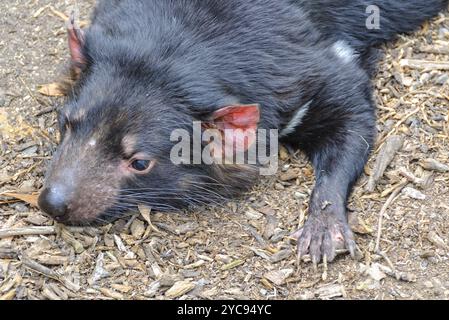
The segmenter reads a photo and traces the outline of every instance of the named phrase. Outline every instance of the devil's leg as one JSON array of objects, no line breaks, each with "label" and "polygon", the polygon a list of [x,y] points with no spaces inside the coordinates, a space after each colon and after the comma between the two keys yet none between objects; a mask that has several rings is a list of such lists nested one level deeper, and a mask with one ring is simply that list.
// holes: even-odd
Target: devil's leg
[{"label": "devil's leg", "polygon": [[297,129],[296,141],[306,153],[314,166],[316,179],[316,184],[310,200],[308,219],[302,229],[297,232],[299,256],[309,253],[315,265],[325,256],[328,262],[334,260],[338,247],[346,247],[354,258],[356,246],[353,234],[349,227],[346,207],[348,198],[367,161],[369,155],[372,148],[375,135],[375,109],[371,97],[371,89],[368,81],[367,84],[356,87],[341,83],[335,88],[331,85],[321,91],[320,95],[315,100],[301,126]]}]

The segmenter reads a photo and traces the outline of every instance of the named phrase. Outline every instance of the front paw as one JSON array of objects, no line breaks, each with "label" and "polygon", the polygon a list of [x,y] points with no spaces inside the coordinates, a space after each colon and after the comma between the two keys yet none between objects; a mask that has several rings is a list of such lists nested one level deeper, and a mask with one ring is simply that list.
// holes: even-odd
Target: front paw
[{"label": "front paw", "polygon": [[338,219],[335,215],[324,213],[320,213],[320,215],[311,215],[305,223],[304,226],[293,235],[297,240],[298,259],[307,254],[309,254],[314,265],[316,265],[324,258],[328,263],[335,259],[337,250],[346,248],[354,259],[356,256],[356,245],[353,233],[350,228],[348,223],[345,218]]}]

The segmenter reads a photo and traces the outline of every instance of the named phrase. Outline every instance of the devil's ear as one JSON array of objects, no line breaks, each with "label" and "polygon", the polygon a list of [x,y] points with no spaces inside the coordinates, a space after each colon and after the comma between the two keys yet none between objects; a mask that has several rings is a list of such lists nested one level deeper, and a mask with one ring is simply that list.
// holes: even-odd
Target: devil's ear
[{"label": "devil's ear", "polygon": [[260,120],[260,112],[259,105],[253,104],[255,105],[239,105],[227,106],[216,111],[209,115],[207,121],[203,123],[203,129],[217,129],[221,138],[220,144],[214,142],[215,146],[210,147],[214,150],[214,157],[219,158],[223,158],[225,154],[228,155],[234,155],[238,153],[247,151],[256,141],[258,124]]},{"label": "devil's ear", "polygon": [[67,29],[68,31],[68,41],[71,58],[72,64],[75,68],[81,69],[86,62],[83,52],[83,50],[85,39],[83,30],[76,24],[75,14],[72,12],[68,21]]}]

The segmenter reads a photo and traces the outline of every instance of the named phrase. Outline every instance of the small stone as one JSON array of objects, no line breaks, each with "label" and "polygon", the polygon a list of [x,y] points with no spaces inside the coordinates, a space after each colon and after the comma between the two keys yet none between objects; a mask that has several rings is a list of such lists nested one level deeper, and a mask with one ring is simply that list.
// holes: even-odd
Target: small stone
[{"label": "small stone", "polygon": [[423,74],[422,74],[420,78],[420,82],[423,84],[425,84],[429,81],[431,77],[429,73],[425,73]]},{"label": "small stone", "polygon": [[402,84],[407,87],[408,87],[412,86],[414,79],[410,77],[404,77],[402,80]]},{"label": "small stone", "polygon": [[299,192],[295,192],[294,195],[295,199],[299,200],[303,200],[307,198],[307,195],[303,193]]},{"label": "small stone", "polygon": [[435,84],[440,85],[441,85],[441,86],[446,84],[447,82],[448,84],[449,78],[449,74],[445,74],[447,73],[443,74],[435,79]]},{"label": "small stone", "polygon": [[230,256],[221,254],[217,254],[215,257],[215,260],[219,262],[221,262],[225,264],[229,264],[232,260],[232,258]]},{"label": "small stone", "polygon": [[449,30],[447,28],[441,27],[439,30],[438,34],[439,38],[443,40],[448,39],[449,39]]},{"label": "small stone", "polygon": [[413,188],[409,187],[405,188],[404,188],[402,192],[403,194],[404,195],[410,198],[417,200],[424,200],[426,199],[426,195],[425,195],[421,192]]}]

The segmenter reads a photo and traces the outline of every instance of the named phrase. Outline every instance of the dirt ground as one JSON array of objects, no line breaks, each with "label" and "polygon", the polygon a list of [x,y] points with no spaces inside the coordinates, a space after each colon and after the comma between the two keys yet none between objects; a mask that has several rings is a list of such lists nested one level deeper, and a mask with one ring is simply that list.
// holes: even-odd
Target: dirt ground
[{"label": "dirt ground", "polygon": [[[302,155],[291,156],[281,149],[282,168],[277,176],[264,180],[243,198],[220,208],[207,208],[183,214],[151,214],[151,227],[145,212],[101,228],[66,228],[55,224],[32,205],[35,197],[22,197],[37,192],[42,185],[43,175],[57,140],[55,107],[63,103],[63,98],[47,97],[38,92],[39,86],[56,80],[67,60],[65,25],[62,14],[70,12],[74,2],[69,0],[13,0],[0,3],[0,299],[220,299],[449,299],[449,185],[449,48],[449,13],[443,13],[415,34],[401,37],[388,47],[375,82],[379,113],[379,147],[369,164],[351,200],[350,207],[355,215],[353,225],[362,254],[358,262],[343,254],[329,266],[320,265],[316,271],[309,262],[296,266],[295,243],[287,236],[304,222],[308,196],[313,186],[313,172]],[[376,160],[384,153],[378,151],[395,140],[405,140],[372,192],[367,191],[369,176],[375,174]],[[81,20],[87,20],[94,0],[77,0]],[[383,210],[379,247],[376,251],[379,216]]]}]

